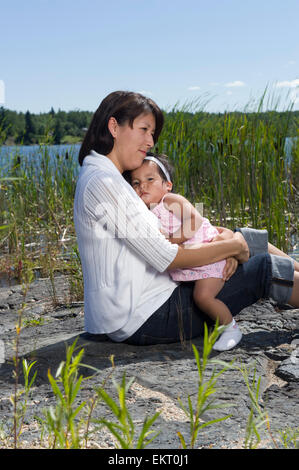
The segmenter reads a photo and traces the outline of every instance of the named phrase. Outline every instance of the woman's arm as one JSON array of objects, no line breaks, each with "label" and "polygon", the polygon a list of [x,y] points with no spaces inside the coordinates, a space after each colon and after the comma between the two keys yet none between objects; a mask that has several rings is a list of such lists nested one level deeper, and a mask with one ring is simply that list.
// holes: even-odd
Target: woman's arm
[{"label": "woman's arm", "polygon": [[217,242],[213,242],[206,244],[188,244],[183,247],[179,245],[177,255],[167,269],[186,268],[210,264],[230,257],[234,257],[241,263],[246,262],[249,258],[249,251],[248,246],[243,236],[238,232],[236,232],[231,239]]}]

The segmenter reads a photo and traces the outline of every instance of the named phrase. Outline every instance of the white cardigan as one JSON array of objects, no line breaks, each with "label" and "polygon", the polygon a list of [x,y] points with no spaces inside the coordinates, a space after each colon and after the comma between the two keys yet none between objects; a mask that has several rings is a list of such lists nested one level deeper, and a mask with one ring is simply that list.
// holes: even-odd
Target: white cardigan
[{"label": "white cardigan", "polygon": [[76,189],[74,205],[74,220],[84,280],[84,292],[85,330],[91,333],[98,334],[106,333],[115,341],[123,341],[133,334],[170,296],[178,284],[172,280],[166,270],[177,254],[178,246],[169,242],[158,230],[158,219],[149,210],[130,185],[126,182],[117,168],[107,157],[92,151],[90,155],[85,158],[81,167]]}]

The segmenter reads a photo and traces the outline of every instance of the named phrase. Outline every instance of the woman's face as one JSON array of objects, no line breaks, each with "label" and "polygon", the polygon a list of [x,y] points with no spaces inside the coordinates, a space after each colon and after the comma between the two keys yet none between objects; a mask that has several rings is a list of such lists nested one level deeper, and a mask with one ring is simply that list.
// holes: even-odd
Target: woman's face
[{"label": "woman's face", "polygon": [[155,119],[153,114],[140,114],[133,122],[132,129],[129,124],[119,125],[114,118],[110,118],[109,123],[109,129],[114,139],[114,146],[111,153],[108,156],[114,163],[121,173],[127,170],[132,170],[140,167],[147,152],[154,144],[153,136],[155,131]]}]

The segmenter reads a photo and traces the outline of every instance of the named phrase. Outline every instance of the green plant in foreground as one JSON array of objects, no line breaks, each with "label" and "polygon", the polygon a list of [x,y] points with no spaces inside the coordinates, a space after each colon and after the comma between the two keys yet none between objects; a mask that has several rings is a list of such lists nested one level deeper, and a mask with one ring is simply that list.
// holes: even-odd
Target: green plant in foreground
[{"label": "green plant in foreground", "polygon": [[[89,400],[77,404],[82,387],[82,381],[90,378],[79,374],[79,366],[85,366],[100,372],[93,367],[82,364],[81,360],[84,353],[83,348],[73,357],[77,340],[66,350],[66,360],[60,363],[54,378],[48,370],[49,381],[56,399],[56,407],[51,406],[44,410],[44,418],[37,418],[42,428],[41,441],[46,431],[48,435],[49,447],[54,448],[79,448],[86,447],[91,433],[89,430],[91,422],[107,427],[116,438],[121,448],[133,448],[136,443],[136,448],[143,448],[151,442],[157,435],[149,437],[152,432],[150,428],[160,413],[156,413],[152,418],[145,418],[140,434],[136,438],[136,429],[126,405],[126,394],[134,379],[132,379],[127,383],[124,375],[121,385],[115,383],[119,396],[119,405],[111,398],[104,388],[109,375],[104,381],[101,387],[95,388],[95,395]],[[92,413],[100,400],[104,401],[117,418],[118,423],[114,423],[104,419],[92,419]],[[114,369],[113,356],[110,356],[111,361]]]},{"label": "green plant in foreground", "polygon": [[[228,419],[232,415],[227,415],[223,417],[217,418],[207,421],[204,420],[204,413],[211,410],[223,408],[234,405],[229,403],[223,404],[215,404],[215,399],[210,397],[218,391],[217,384],[217,380],[227,369],[232,367],[232,363],[225,363],[224,361],[208,359],[219,333],[218,322],[216,322],[216,326],[209,336],[207,325],[205,323],[203,350],[202,356],[200,356],[196,347],[192,345],[196,361],[198,371],[199,379],[196,404],[193,404],[190,395],[188,395],[188,407],[183,404],[181,398],[178,399],[181,407],[190,421],[190,448],[194,448],[199,431],[204,428],[215,423]],[[184,449],[188,447],[185,439],[179,431],[178,434],[181,444]],[[207,365],[214,364],[215,366],[211,374],[207,378]],[[222,366],[221,370],[216,371],[216,365]]]},{"label": "green plant in foreground", "polygon": [[[242,375],[248,390],[251,406],[247,422],[244,444],[245,448],[253,449],[258,447],[262,440],[261,431],[264,430],[269,436],[274,448],[279,448],[278,444],[271,429],[269,417],[265,407],[260,406],[260,389],[261,377],[257,378],[256,375],[256,371],[255,367],[251,381],[249,376],[251,371],[249,367],[242,365],[238,369]],[[285,448],[299,448],[299,428],[291,429],[293,428],[287,428],[284,430],[278,430],[279,440]]]},{"label": "green plant in foreground", "polygon": [[[56,371],[55,378],[48,370],[48,376],[50,384],[56,400],[56,407],[51,406],[43,410],[44,418],[36,417],[41,427],[41,435],[40,439],[42,443],[46,433],[48,440],[48,445],[52,448],[64,448],[71,449],[88,447],[88,439],[94,431],[90,431],[90,424],[92,420],[92,414],[100,400],[97,392],[87,400],[79,403],[82,390],[82,382],[91,378],[91,376],[85,377],[79,373],[79,367],[86,367],[95,371],[98,375],[100,372],[97,368],[81,363],[84,352],[84,347],[74,356],[77,340],[72,344],[66,348],[66,360],[61,362]],[[104,387],[114,369],[113,354],[110,358],[113,367],[112,372],[102,381],[102,387]]]},{"label": "green plant in foreground", "polygon": [[263,410],[259,402],[260,385],[261,381],[261,377],[256,378],[256,370],[254,369],[252,380],[249,379],[250,370],[243,365],[238,368],[242,375],[248,390],[251,406],[247,421],[246,429],[245,434],[244,447],[247,448],[252,449],[257,447],[261,441],[260,428],[265,427],[269,422],[267,414],[265,410]]},{"label": "green plant in foreground", "polygon": [[42,317],[40,317],[36,319],[24,319],[23,324],[24,327],[30,327],[43,325],[45,323],[45,319]]},{"label": "green plant in foreground", "polygon": [[288,428],[283,431],[278,431],[280,436],[280,441],[284,447],[285,448],[290,448],[299,449],[299,427],[295,428],[296,429]]},{"label": "green plant in foreground", "polygon": [[113,422],[103,418],[98,420],[98,419],[93,422],[106,426],[116,439],[121,449],[143,449],[159,435],[159,431],[150,437],[150,435],[154,432],[150,429],[153,424],[160,414],[160,412],[155,413],[151,418],[145,417],[142,428],[138,436],[136,438],[136,428],[126,404],[126,394],[135,379],[131,378],[127,384],[126,382],[126,377],[124,372],[121,383],[120,385],[113,381],[118,393],[118,398],[119,404],[101,387],[96,390],[102,400],[104,401],[117,420],[117,422]]},{"label": "green plant in foreground", "polygon": [[[37,372],[36,370],[30,379],[30,373],[33,366],[35,365],[36,361],[28,363],[26,359],[22,360],[24,383],[24,388],[19,390],[18,387],[15,390],[13,395],[11,395],[10,399],[13,405],[14,410],[13,417],[13,428],[14,444],[14,448],[17,448],[20,436],[21,435],[27,408],[28,399],[33,385],[36,377]],[[24,400],[20,400],[22,395],[24,396]]]},{"label": "green plant in foreground", "polygon": [[78,406],[75,402],[81,389],[83,379],[83,375],[79,375],[78,371],[84,351],[83,347],[77,355],[73,356],[77,340],[72,345],[67,348],[66,356],[66,360],[61,362],[57,370],[55,379],[49,369],[48,374],[49,381],[57,401],[56,408],[51,406],[44,411],[45,418],[39,420],[43,427],[48,432],[49,438],[49,445],[53,448],[81,448],[81,436],[84,423],[84,419],[76,420],[81,411],[86,405],[86,401],[81,402]]},{"label": "green plant in foreground", "polygon": [[27,404],[27,400],[30,389],[35,379],[36,373],[34,375],[33,380],[29,382],[29,374],[33,364],[32,362],[28,367],[27,361],[23,359],[23,371],[25,383],[25,402],[19,402],[19,398],[23,391],[19,391],[19,366],[20,360],[19,356],[20,336],[23,324],[23,313],[26,307],[26,297],[33,278],[33,275],[30,262],[28,262],[23,274],[23,300],[22,305],[18,312],[16,327],[15,352],[13,357],[14,367],[14,392],[10,398],[13,405],[13,420],[14,442],[14,447],[17,448],[18,444],[18,440],[22,430],[22,426]]}]

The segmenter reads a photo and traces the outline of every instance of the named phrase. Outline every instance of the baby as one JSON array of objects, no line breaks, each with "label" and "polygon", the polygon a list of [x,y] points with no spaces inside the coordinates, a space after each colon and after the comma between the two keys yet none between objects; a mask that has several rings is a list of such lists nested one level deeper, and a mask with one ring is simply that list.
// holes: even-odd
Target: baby
[{"label": "baby", "polygon": [[[141,167],[130,172],[126,177],[138,195],[159,219],[161,223],[162,232],[173,243],[181,244],[196,243],[204,243],[215,241],[219,235],[218,231],[206,218],[202,217],[189,201],[181,195],[172,193],[171,169],[166,156],[162,155],[153,155],[145,157]],[[214,320],[218,318],[219,324],[227,326],[224,331],[214,345],[215,350],[222,351],[231,349],[237,345],[241,339],[242,334],[226,305],[216,297],[224,285],[223,272],[226,260],[208,265],[189,269],[176,269],[169,272],[174,281],[195,281],[193,296],[196,305]]]}]

